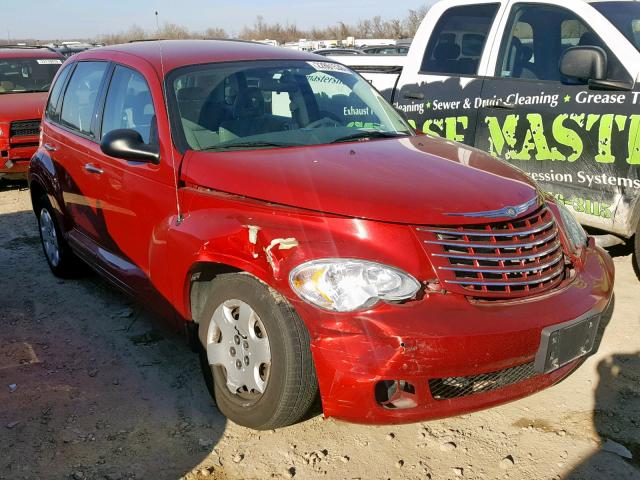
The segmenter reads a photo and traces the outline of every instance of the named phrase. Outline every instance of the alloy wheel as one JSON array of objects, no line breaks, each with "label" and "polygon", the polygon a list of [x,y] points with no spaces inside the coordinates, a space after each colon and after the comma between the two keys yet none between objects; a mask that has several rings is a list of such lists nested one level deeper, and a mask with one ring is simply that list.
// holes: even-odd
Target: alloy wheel
[{"label": "alloy wheel", "polygon": [[43,208],[40,213],[40,231],[45,253],[50,263],[55,267],[59,265],[60,261],[60,253],[57,233],[56,231],[54,222],[47,208]]}]

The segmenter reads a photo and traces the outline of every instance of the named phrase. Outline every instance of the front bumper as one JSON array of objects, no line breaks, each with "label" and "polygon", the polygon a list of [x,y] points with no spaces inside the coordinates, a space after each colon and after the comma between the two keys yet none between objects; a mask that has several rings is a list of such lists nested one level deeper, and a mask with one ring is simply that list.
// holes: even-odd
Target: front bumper
[{"label": "front bumper", "polygon": [[[382,305],[371,311],[352,314],[329,315],[298,301],[295,306],[312,332],[312,348],[325,416],[360,423],[380,424],[405,423],[445,417],[486,408],[523,397],[557,383],[572,372],[585,358],[580,358],[548,374],[531,373],[526,366],[533,363],[540,346],[541,332],[547,327],[578,318],[589,312],[598,315],[607,309],[613,294],[614,268],[610,256],[592,244],[586,251],[582,270],[571,282],[540,297],[509,302],[474,303],[457,294],[431,294],[420,300],[401,305]],[[525,371],[530,374],[516,374],[513,381],[497,388],[452,398],[435,395],[430,387],[442,379],[468,377],[503,372]],[[385,395],[393,397],[394,402],[385,402]]]},{"label": "front bumper", "polygon": [[31,157],[34,155],[38,147],[38,138],[36,137],[22,143],[15,143],[0,145],[0,177],[7,177],[17,179],[23,178],[26,179]]}]

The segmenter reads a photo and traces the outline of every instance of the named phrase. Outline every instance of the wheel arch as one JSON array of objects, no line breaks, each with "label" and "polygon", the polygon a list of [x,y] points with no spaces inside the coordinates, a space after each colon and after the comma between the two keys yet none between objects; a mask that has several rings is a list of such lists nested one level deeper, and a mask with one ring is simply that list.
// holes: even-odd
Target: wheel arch
[{"label": "wheel arch", "polygon": [[47,194],[45,188],[39,180],[32,180],[29,185],[30,189],[30,195],[33,209],[35,214],[38,215],[39,213],[37,207],[39,203],[39,199],[43,196]]},{"label": "wheel arch", "polygon": [[185,303],[188,309],[189,319],[194,323],[199,323],[200,315],[205,302],[208,286],[212,280],[223,274],[237,273],[250,275],[267,286],[277,291],[277,286],[273,284],[274,279],[273,276],[269,277],[269,270],[260,268],[260,265],[237,258],[226,258],[222,259],[204,258],[193,263],[188,272],[184,285]]},{"label": "wheel arch", "polygon": [[197,324],[200,322],[201,313],[207,298],[208,286],[212,280],[221,275],[231,273],[242,273],[243,270],[228,264],[205,260],[196,262],[190,269],[186,282],[187,303],[192,321]]},{"label": "wheel arch", "polygon": [[640,194],[637,195],[635,195],[631,202],[632,206],[631,210],[630,221],[631,222],[630,229],[632,234],[631,239],[633,236],[637,236],[640,230]]}]

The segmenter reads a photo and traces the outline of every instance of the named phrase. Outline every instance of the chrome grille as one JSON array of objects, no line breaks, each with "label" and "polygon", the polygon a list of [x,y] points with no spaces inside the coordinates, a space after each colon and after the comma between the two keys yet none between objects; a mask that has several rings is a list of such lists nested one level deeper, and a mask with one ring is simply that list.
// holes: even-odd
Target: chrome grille
[{"label": "chrome grille", "polygon": [[418,227],[419,234],[445,288],[479,298],[510,298],[528,296],[553,288],[563,280],[565,271],[565,258],[556,222],[550,210],[543,206],[532,213],[515,220],[478,225],[469,225],[453,227]]},{"label": "chrome grille", "polygon": [[34,136],[38,136],[40,132],[40,120],[29,120],[27,121],[15,121],[10,124],[10,137],[19,137]]}]

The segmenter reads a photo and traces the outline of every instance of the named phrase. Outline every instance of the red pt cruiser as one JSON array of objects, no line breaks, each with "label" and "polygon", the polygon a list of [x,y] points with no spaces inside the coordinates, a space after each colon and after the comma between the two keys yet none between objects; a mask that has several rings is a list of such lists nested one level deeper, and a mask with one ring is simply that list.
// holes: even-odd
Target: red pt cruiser
[{"label": "red pt cruiser", "polygon": [[54,77],[64,60],[60,54],[45,48],[27,47],[22,46],[10,47],[0,45],[0,179],[26,179],[29,161],[38,146],[40,123],[47,97],[48,90]]},{"label": "red pt cruiser", "polygon": [[477,410],[519,398],[554,384],[571,373],[592,350],[600,318],[611,300],[614,274],[611,258],[595,245],[567,210],[546,196],[523,173],[476,150],[451,142],[416,136],[399,114],[362,78],[344,66],[313,55],[249,43],[210,41],[157,41],[102,48],[78,54],[63,65],[52,88],[44,117],[42,144],[30,165],[30,188],[47,260],[55,275],[72,275],[79,258],[147,305],[173,318],[198,340],[205,378],[221,412],[236,423],[259,429],[282,427],[301,420],[319,392],[325,416],[367,423],[412,422]]}]

